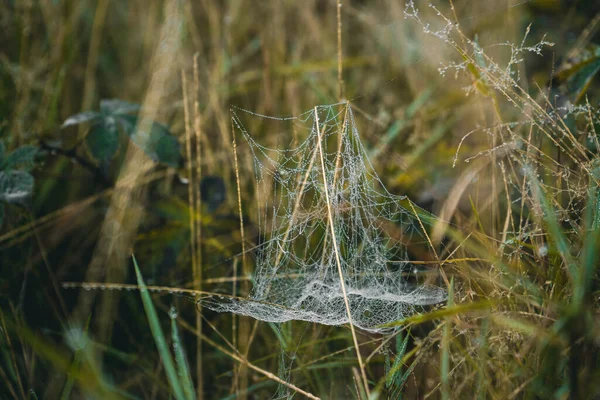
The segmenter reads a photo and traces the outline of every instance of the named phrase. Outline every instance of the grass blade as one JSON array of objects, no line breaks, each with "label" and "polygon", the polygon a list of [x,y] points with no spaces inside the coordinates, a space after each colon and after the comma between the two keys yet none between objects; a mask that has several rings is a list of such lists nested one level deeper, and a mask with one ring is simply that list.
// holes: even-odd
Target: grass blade
[{"label": "grass blade", "polygon": [[[450,351],[451,329],[452,320],[450,316],[448,316],[444,324],[441,351],[441,387],[442,399],[450,399],[450,386],[449,382],[450,364]],[[448,290],[448,304],[451,308],[454,303],[454,278],[452,277]]]},{"label": "grass blade", "polygon": [[422,314],[416,314],[407,318],[382,325],[382,327],[393,327],[411,324],[418,324],[433,320],[455,315],[467,312],[489,310],[494,303],[488,300],[481,301],[456,305]]},{"label": "grass blade", "polygon": [[135,256],[132,256],[141,297],[143,304],[149,323],[150,328],[156,344],[159,354],[161,358],[172,390],[174,395],[177,400],[185,400],[184,392],[181,386],[175,366],[159,322],[158,316],[142,277]]},{"label": "grass blade", "polygon": [[172,338],[176,364],[179,375],[180,381],[186,396],[186,398],[191,400],[196,398],[195,392],[192,381],[180,336],[177,327],[177,313],[174,307],[170,310]]}]

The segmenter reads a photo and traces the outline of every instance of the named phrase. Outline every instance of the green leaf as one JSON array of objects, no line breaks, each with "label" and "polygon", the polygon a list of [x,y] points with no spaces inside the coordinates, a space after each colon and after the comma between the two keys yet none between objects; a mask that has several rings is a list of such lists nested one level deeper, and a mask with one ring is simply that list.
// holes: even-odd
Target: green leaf
[{"label": "green leaf", "polygon": [[[574,258],[571,254],[571,246],[567,237],[561,226],[557,216],[558,211],[548,199],[548,195],[543,190],[542,186],[534,172],[528,166],[525,170],[527,175],[531,182],[531,186],[534,198],[539,204],[543,212],[542,218],[546,226],[547,234],[547,238],[554,242],[557,250],[565,262],[567,270],[570,274],[572,284],[578,283],[578,278],[580,271]],[[553,271],[550,273],[554,274],[557,272]]]},{"label": "green leaf", "polygon": [[571,77],[568,82],[568,88],[569,92],[574,94],[575,103],[579,102],[583,96],[587,91],[592,81],[595,76],[600,70],[600,57],[595,59],[585,66],[578,72]]},{"label": "green leaf", "polygon": [[100,102],[100,112],[104,115],[121,115],[134,113],[139,111],[140,105],[117,99],[105,99]]},{"label": "green leaf", "polygon": [[172,135],[167,127],[155,122],[151,122],[150,132],[141,132],[135,130],[138,120],[137,115],[132,115],[140,110],[139,105],[116,99],[109,99],[100,101],[100,112],[85,112],[71,117],[64,122],[63,127],[89,122],[94,123],[85,140],[88,149],[91,155],[96,161],[105,165],[113,158],[118,149],[119,143],[118,139],[119,127],[140,148],[153,160],[174,167],[179,167],[182,160],[179,143],[176,137]]},{"label": "green leaf", "polygon": [[600,46],[596,45],[589,45],[586,49],[579,52],[576,56],[572,57],[560,67],[555,76],[559,81],[563,83],[563,88],[568,94],[573,95],[575,104],[581,99],[589,87],[594,77],[600,70]]},{"label": "green leaf", "polygon": [[88,122],[93,122],[101,118],[101,114],[97,112],[84,112],[72,116],[67,119],[60,128],[65,128],[70,126],[77,125]]},{"label": "green leaf", "polygon": [[0,201],[15,204],[27,205],[30,198],[33,192],[34,184],[34,178],[27,172],[10,170],[12,171],[0,171]]},{"label": "green leaf", "polygon": [[163,163],[177,168],[181,162],[180,146],[176,137],[171,134],[168,128],[161,124],[153,122],[149,133],[141,131],[137,131],[131,136],[131,140],[140,148],[152,159],[157,162]]},{"label": "green leaf", "polygon": [[26,170],[32,169],[35,156],[38,152],[38,148],[30,145],[26,145],[18,148],[7,157],[4,164],[3,169],[11,169],[19,166]]},{"label": "green leaf", "polygon": [[137,116],[127,115],[119,115],[117,118],[119,124],[124,133],[125,133],[129,136],[130,136],[135,132],[135,128],[137,124],[138,119]]},{"label": "green leaf", "polygon": [[157,157],[159,162],[166,164],[175,168],[179,167],[181,159],[180,146],[177,138],[171,135],[164,135],[159,138],[157,142],[157,147],[156,151]]},{"label": "green leaf", "polygon": [[119,147],[119,137],[115,119],[111,117],[103,119],[102,123],[95,125],[90,131],[86,137],[85,140],[86,145],[92,157],[98,162],[102,164],[106,164],[113,158]]},{"label": "green leaf", "polygon": [[135,256],[133,256],[134,266],[138,284],[140,288],[140,293],[143,304],[149,323],[150,329],[152,333],[168,379],[174,395],[177,400],[185,400],[185,396],[175,368],[175,365],[161,328],[157,313],[142,277]]}]

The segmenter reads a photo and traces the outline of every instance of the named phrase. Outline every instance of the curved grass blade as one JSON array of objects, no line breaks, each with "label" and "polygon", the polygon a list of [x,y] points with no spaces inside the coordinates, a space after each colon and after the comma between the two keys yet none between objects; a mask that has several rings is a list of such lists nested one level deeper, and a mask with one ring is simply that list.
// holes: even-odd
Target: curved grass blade
[{"label": "curved grass blade", "polygon": [[140,294],[149,323],[150,328],[156,344],[158,351],[163,363],[167,377],[174,395],[177,400],[186,400],[175,366],[159,322],[158,316],[139,269],[135,256],[132,256],[133,261],[138,284],[140,288]]},{"label": "curved grass blade", "polygon": [[401,326],[411,324],[418,324],[433,320],[455,315],[467,312],[488,310],[493,306],[493,302],[486,300],[482,301],[456,305],[422,314],[416,314],[407,318],[382,325],[384,328]]},{"label": "curved grass blade", "polygon": [[191,400],[196,398],[195,392],[184,351],[182,342],[178,331],[176,317],[177,319],[177,313],[173,308],[170,313],[171,321],[171,328],[174,352],[175,356],[175,361],[177,365],[180,381],[183,387],[186,397]]}]

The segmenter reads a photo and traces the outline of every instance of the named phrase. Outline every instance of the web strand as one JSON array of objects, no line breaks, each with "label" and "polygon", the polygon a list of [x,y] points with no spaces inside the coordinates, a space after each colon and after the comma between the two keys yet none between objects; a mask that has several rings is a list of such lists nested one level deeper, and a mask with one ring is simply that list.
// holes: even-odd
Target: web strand
[{"label": "web strand", "polygon": [[[425,243],[427,237],[407,198],[392,194],[386,189],[368,158],[366,150],[361,140],[351,106],[347,102],[317,107],[294,118],[271,118],[237,108],[232,111],[233,124],[248,144],[253,161],[256,187],[261,200],[258,223],[259,234],[265,241],[254,254],[255,261],[254,286],[248,299],[209,296],[202,299],[203,305],[217,312],[230,312],[270,322],[301,320],[330,325],[351,324],[365,330],[382,333],[384,324],[401,319],[418,311],[424,306],[444,301],[447,294],[440,288],[415,282],[407,244],[416,242]],[[271,148],[258,142],[245,127],[240,118],[263,118],[267,128],[281,135],[291,132],[292,123],[302,139],[295,147]],[[393,237],[388,231],[391,226],[394,231]]]}]

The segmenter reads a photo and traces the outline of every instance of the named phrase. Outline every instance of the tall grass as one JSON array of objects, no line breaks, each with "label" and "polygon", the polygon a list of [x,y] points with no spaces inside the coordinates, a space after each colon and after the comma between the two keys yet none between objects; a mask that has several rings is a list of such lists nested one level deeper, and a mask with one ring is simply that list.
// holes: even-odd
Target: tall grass
[{"label": "tall grass", "polygon": [[[36,163],[34,197],[27,209],[9,203],[0,233],[0,397],[13,398],[269,398],[275,392],[281,397],[360,398],[594,398],[600,395],[598,238],[598,80],[570,81],[567,74],[596,65],[585,57],[589,44],[600,42],[598,11],[590,4],[498,1],[414,3],[381,0],[376,2],[106,1],[80,2],[3,2],[0,9],[0,138],[9,150],[42,141],[72,150],[86,136],[85,128],[58,129],[70,115],[94,109],[101,99],[118,98],[142,104],[141,121],[161,121],[180,137],[187,163],[180,170],[156,165],[126,142],[106,171],[92,162],[86,167],[77,162],[91,157],[83,146],[74,153],[43,154]],[[392,193],[404,194],[439,218],[423,245],[409,248],[416,270],[421,264],[434,265],[441,271],[437,284],[449,286],[449,303],[395,323],[395,334],[373,335],[346,327],[331,327],[295,321],[279,327],[229,315],[217,315],[197,306],[197,298],[207,292],[246,297],[252,283],[252,249],[264,239],[256,236],[257,205],[250,149],[231,137],[230,105],[269,115],[290,115],[344,99],[350,100],[376,169]],[[297,132],[273,132],[256,117],[247,126],[264,143],[274,148],[301,140]],[[211,186],[199,191],[205,176],[219,176],[228,195],[215,211],[209,207]],[[55,276],[58,282],[88,282],[84,289],[55,289],[46,283]],[[143,288],[142,275],[149,286],[140,294],[116,289]],[[129,257],[134,251],[139,261],[139,271]],[[104,173],[108,184],[94,179]]]}]

